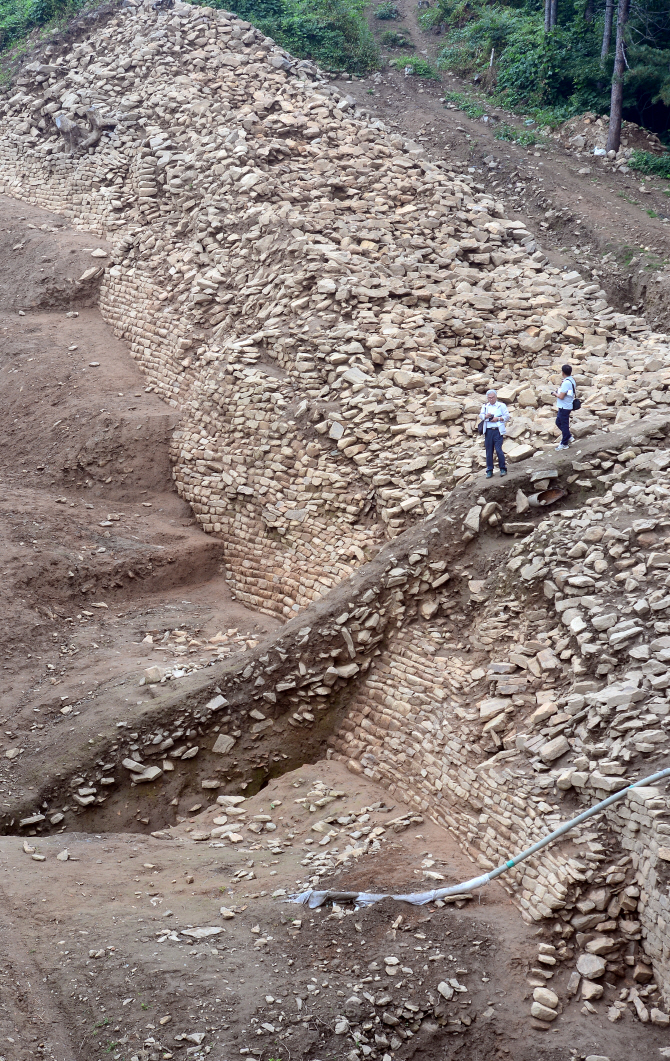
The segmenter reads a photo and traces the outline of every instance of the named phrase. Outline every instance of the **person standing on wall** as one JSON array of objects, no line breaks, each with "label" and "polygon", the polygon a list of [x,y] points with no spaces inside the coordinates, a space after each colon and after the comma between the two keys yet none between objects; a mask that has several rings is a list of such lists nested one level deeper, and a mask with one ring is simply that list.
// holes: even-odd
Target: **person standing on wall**
[{"label": "person standing on wall", "polygon": [[570,432],[570,415],[574,408],[576,395],[576,384],[572,374],[572,368],[570,364],[562,365],[562,380],[560,388],[551,392],[557,399],[557,410],[556,425],[562,432],[561,440],[556,447],[557,450],[566,450],[575,439]]},{"label": "person standing on wall", "polygon": [[491,388],[486,395],[486,403],[482,406],[479,416],[478,432],[484,435],[486,459],[486,477],[491,478],[493,474],[494,458],[494,449],[499,463],[501,477],[507,474],[506,462],[503,450],[503,440],[506,428],[506,424],[510,418],[510,414],[505,404],[497,400],[497,392]]}]

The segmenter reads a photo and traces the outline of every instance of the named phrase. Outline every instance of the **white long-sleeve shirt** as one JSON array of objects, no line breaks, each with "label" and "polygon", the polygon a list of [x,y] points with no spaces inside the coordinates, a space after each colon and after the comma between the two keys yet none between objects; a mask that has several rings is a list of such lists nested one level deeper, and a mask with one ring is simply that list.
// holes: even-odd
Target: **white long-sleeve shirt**
[{"label": "white long-sleeve shirt", "polygon": [[[497,400],[494,404],[485,403],[482,407],[480,413],[480,419],[484,421],[484,431],[493,428],[498,428],[502,436],[506,433],[506,424],[510,418],[510,414],[506,405]],[[485,418],[491,416],[501,419],[497,422],[493,422]]]}]

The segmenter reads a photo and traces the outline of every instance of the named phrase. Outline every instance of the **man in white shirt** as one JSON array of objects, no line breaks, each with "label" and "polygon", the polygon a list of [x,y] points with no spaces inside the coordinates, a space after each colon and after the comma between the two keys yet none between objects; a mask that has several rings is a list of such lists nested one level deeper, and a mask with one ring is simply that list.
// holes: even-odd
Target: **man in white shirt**
[{"label": "man in white shirt", "polygon": [[556,447],[557,450],[565,450],[575,440],[570,431],[570,417],[576,393],[576,384],[572,374],[571,364],[562,365],[562,380],[560,388],[551,392],[557,399],[557,412],[556,425],[562,432],[561,440]]},{"label": "man in white shirt", "polygon": [[491,478],[493,474],[494,458],[494,450],[498,460],[501,477],[506,475],[507,471],[503,447],[503,440],[506,429],[506,424],[510,418],[510,414],[505,404],[497,400],[497,392],[491,388],[486,394],[487,402],[482,406],[479,416],[480,420],[483,424],[486,458],[486,477]]}]

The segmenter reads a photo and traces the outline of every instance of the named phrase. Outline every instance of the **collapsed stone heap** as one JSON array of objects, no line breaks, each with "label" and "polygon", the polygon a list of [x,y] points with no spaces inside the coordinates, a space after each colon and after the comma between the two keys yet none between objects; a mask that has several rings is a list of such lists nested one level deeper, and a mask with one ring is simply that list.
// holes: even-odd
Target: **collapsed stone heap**
[{"label": "collapsed stone heap", "polygon": [[626,164],[635,151],[640,149],[661,154],[664,150],[664,146],[656,134],[632,122],[623,121],[621,132],[621,146],[617,152],[608,153],[606,148],[609,129],[609,115],[599,115],[588,113],[570,119],[562,125],[554,137],[568,149],[574,151],[579,157],[582,153],[599,157],[603,165],[614,164],[614,168],[626,173],[629,171]]},{"label": "collapsed stone heap", "polygon": [[638,317],[613,313],[598,285],[550,267],[521,222],[506,218],[504,206],[450,161],[428,162],[421,147],[372,122],[307,63],[298,63],[247,23],[229,14],[179,4],[166,14],[127,7],[54,41],[25,63],[2,108],[2,186],[7,192],[61,212],[116,241],[117,263],[106,274],[101,307],[147,373],[149,384],[184,414],[173,452],[177,487],[207,531],[226,538],[232,579],[240,597],[262,610],[287,615],[322,595],[373,553],[381,540],[431,513],[447,490],[482,465],[481,443],[470,431],[487,386],[494,381],[514,408],[509,459],[523,459],[554,438],[550,383],[565,357],[586,357],[577,379],[585,405],[573,428],[578,436],[620,422],[666,401],[665,346]]},{"label": "collapsed stone heap", "polygon": [[[427,162],[421,148],[371,121],[308,64],[300,64],[235,16],[178,3],[166,14],[126,6],[57,39],[23,67],[2,108],[1,189],[72,218],[115,242],[117,259],[104,278],[101,309],[146,372],[148,384],[183,414],[173,447],[176,486],[206,530],[223,538],[237,595],[264,610],[288,616],[326,593],[410,524],[432,516],[453,485],[470,483],[483,458],[471,426],[491,382],[514,410],[507,452],[513,463],[537,455],[554,437],[551,385],[563,360],[575,360],[582,407],[572,424],[578,438],[602,432],[604,450],[570,471],[563,485],[595,495],[583,509],[542,522],[509,562],[509,585],[470,584],[470,601],[482,607],[469,647],[488,651],[487,663],[470,666],[455,635],[468,620],[460,595],[468,570],[447,565],[430,533],[398,566],[391,557],[382,581],[342,614],[311,618],[296,645],[332,638],[332,667],[309,659],[275,685],[266,657],[254,657],[234,685],[251,675],[267,713],[293,698],[291,726],[309,729],[319,711],[355,677],[352,707],[330,751],[403,795],[452,830],[481,866],[538,839],[563,813],[558,799],[597,798],[666,747],[665,647],[664,588],[646,589],[666,562],[635,519],[663,523],[665,463],[653,464],[656,440],[642,433],[631,455],[608,449],[607,433],[669,403],[670,371],[667,337],[650,333],[642,319],[613,312],[598,286],[551,267],[521,222],[506,218],[504,207],[450,161]],[[603,854],[604,821],[512,875],[510,887],[528,918],[555,917],[559,958],[574,935],[589,955],[614,955],[609,972],[643,936],[668,982],[662,843],[666,804],[657,793],[643,795],[608,819],[631,853]],[[490,501],[475,508],[463,525],[466,541],[478,533],[525,532]]]}]

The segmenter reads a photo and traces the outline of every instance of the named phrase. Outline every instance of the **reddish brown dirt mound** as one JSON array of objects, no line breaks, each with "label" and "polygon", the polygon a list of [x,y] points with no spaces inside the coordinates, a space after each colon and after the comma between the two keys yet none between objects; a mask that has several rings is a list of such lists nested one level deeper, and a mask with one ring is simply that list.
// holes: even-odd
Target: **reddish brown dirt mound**
[{"label": "reddish brown dirt mound", "polygon": [[195,528],[189,509],[174,492],[167,447],[178,418],[158,397],[149,393],[124,344],[114,337],[96,309],[97,280],[78,285],[76,278],[105,259],[91,257],[91,250],[105,246],[93,237],[73,231],[65,220],[2,196],[3,230],[0,234],[0,447],[4,456],[0,476],[0,567],[4,589],[0,619],[4,667],[0,706],[4,729],[0,748],[20,747],[43,758],[46,770],[49,743],[44,713],[56,713],[86,697],[94,699],[127,674],[166,658],[150,644],[140,644],[147,633],[180,629],[199,642],[186,657],[208,660],[217,652],[206,639],[229,627],[257,634],[277,624],[249,612],[231,598],[222,573],[223,546]]}]

